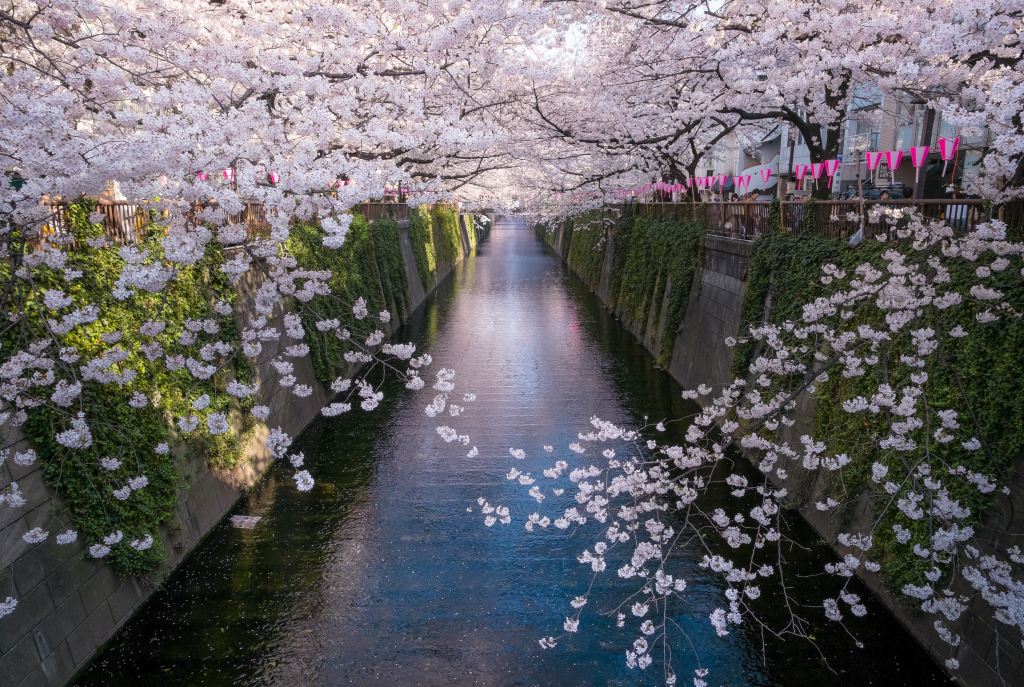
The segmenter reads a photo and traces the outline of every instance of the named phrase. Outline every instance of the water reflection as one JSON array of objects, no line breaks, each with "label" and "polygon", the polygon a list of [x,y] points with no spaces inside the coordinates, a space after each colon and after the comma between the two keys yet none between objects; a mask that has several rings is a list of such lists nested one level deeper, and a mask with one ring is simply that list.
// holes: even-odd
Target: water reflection
[{"label": "water reflection", "polygon": [[[504,221],[399,335],[431,351],[436,365],[456,368],[460,387],[478,394],[463,417],[445,420],[473,439],[481,454],[471,460],[464,449],[442,443],[422,409],[430,395],[411,396],[393,388],[379,410],[358,420],[320,419],[297,442],[318,482],[312,494],[298,494],[284,466],[276,467],[236,510],[264,518],[251,532],[221,525],[118,637],[77,684],[131,686],[156,675],[167,685],[656,685],[657,674],[627,671],[622,654],[631,638],[591,615],[584,622],[584,632],[550,652],[539,649],[537,637],[559,633],[569,600],[587,585],[588,571],[574,561],[587,542],[555,534],[529,535],[518,526],[484,528],[479,513],[466,513],[479,495],[510,506],[519,519],[538,508],[522,488],[504,480],[511,445],[524,448],[529,456],[517,468],[538,473],[553,460],[540,449],[547,443],[561,448],[554,456],[570,459],[566,448],[593,413],[617,422],[688,413],[678,388],[525,227]],[[761,636],[735,631],[728,641],[717,640],[707,620],[708,611],[721,604],[721,589],[681,553],[690,581],[687,603],[674,616],[712,671],[713,684],[742,685],[938,684],[942,675],[891,619],[876,613],[858,628],[868,646],[860,651],[826,625],[813,630],[836,659],[831,673],[811,646],[794,642],[762,648]],[[804,528],[801,536],[813,548],[791,554],[815,572],[827,554]],[[612,578],[592,603],[607,608],[628,585]],[[696,663],[679,652],[683,679]],[[549,495],[548,509],[560,505]]]}]

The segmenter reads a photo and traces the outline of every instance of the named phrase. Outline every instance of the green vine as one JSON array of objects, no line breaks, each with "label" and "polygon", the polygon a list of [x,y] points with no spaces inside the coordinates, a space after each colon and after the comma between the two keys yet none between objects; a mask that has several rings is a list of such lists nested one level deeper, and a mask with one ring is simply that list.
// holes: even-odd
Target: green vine
[{"label": "green vine", "polygon": [[[608,287],[608,306],[618,313],[625,323],[641,333],[644,337],[654,339],[658,331],[664,330],[656,356],[659,365],[666,365],[671,357],[676,332],[684,317],[696,271],[701,261],[703,246],[703,227],[690,219],[661,219],[633,214],[624,216],[612,227],[605,215],[594,212],[577,218],[566,231],[571,233],[568,264],[593,291],[599,289],[608,245],[613,247],[612,262]],[[662,323],[662,308],[669,286],[671,290]]]},{"label": "green vine", "polygon": [[[985,447],[982,451],[968,452],[957,441],[940,447],[943,462],[1004,479],[1024,449],[1024,380],[1020,372],[1020,351],[1024,349],[1024,322],[1007,316],[993,323],[979,324],[969,309],[953,322],[945,311],[928,310],[926,324],[938,331],[947,331],[959,323],[969,334],[930,358],[925,394],[931,409],[970,409],[971,420],[966,431],[978,437]],[[851,378],[833,375],[815,393],[814,433],[826,439],[832,453],[844,453],[852,459],[839,480],[832,480],[832,495],[837,501],[848,503],[870,493],[874,507],[868,517],[882,516],[871,555],[884,564],[886,584],[897,590],[907,583],[920,584],[928,567],[906,545],[896,543],[891,525],[898,523],[912,532],[911,544],[928,545],[927,520],[912,521],[888,503],[890,499],[871,478],[871,467],[876,461],[887,465],[894,474],[903,474],[907,467],[896,457],[880,452],[877,441],[891,419],[886,415],[852,415],[843,409],[842,400],[858,396],[869,397],[883,382],[899,388],[902,366],[890,366],[884,358],[879,365],[867,366],[863,376]],[[853,249],[844,240],[803,233],[796,235],[774,232],[760,238],[754,243],[743,306],[741,334],[752,324],[800,319],[802,305],[828,293],[819,280],[823,264],[831,263],[847,271],[864,262],[882,266],[881,253],[893,246],[869,242]],[[962,480],[944,477],[951,496],[971,509],[973,523],[978,524],[995,501],[997,495],[983,495]],[[1024,308],[1024,290],[1018,278],[1006,273],[991,285],[1006,292],[1014,309]],[[974,283],[973,267],[961,260],[952,268],[950,290],[964,292]],[[752,343],[740,343],[734,351],[733,372],[742,377],[759,352]],[[877,307],[858,308],[849,325],[866,324],[886,329]],[[908,334],[893,340],[885,353],[891,360],[914,350]],[[848,509],[840,514],[846,518],[865,517]],[[915,438],[923,446],[927,432],[921,430]]]},{"label": "green vine", "polygon": [[346,348],[333,332],[321,332],[315,327],[319,320],[338,319],[345,328],[357,331],[359,327],[350,307],[360,297],[364,298],[371,313],[389,310],[400,321],[408,316],[409,304],[398,227],[392,220],[379,220],[369,223],[360,215],[356,213],[343,246],[337,249],[326,249],[322,244],[323,233],[317,225],[295,224],[285,249],[309,270],[331,270],[330,295],[316,296],[300,309],[315,376],[322,383],[327,384],[347,371],[348,365],[342,357]]},{"label": "green vine", "polygon": [[[234,316],[218,317],[213,311],[214,302],[234,303],[237,295],[219,268],[224,260],[223,249],[213,241],[197,264],[178,268],[175,278],[158,294],[138,290],[124,300],[114,299],[112,289],[125,264],[116,246],[91,247],[88,242],[103,237],[103,228],[88,221],[95,204],[86,200],[70,206],[66,215],[78,248],[68,253],[67,268],[82,272],[78,279],[68,280],[64,271],[38,267],[33,274],[35,282],[11,281],[25,310],[20,326],[8,329],[1,343],[6,357],[46,331],[45,319],[58,316],[42,302],[45,289],[61,289],[71,297],[75,308],[91,304],[100,310],[100,318],[57,337],[61,347],[74,347],[86,361],[113,347],[100,337],[121,333],[120,346],[129,353],[114,369],[135,376],[121,385],[84,381],[80,399],[69,410],[48,404],[31,408],[23,431],[41,460],[44,479],[66,502],[72,525],[87,541],[95,542],[120,529],[127,541],[153,534],[154,546],[140,552],[129,546],[114,546],[108,559],[117,572],[137,575],[156,568],[164,556],[158,530],[174,518],[179,476],[173,451],[160,455],[153,449],[162,442],[204,455],[213,466],[230,467],[240,459],[241,435],[250,430],[238,401],[223,391],[229,380],[251,381],[254,371],[241,354],[222,363],[217,373],[207,381],[195,380],[185,368],[171,371],[161,362],[149,361],[140,348],[150,340],[139,332],[146,320],[162,320],[167,328],[155,338],[166,354],[190,353],[177,339],[186,329],[186,320],[215,319],[222,329],[216,334],[199,334],[207,340],[222,340],[241,348]],[[232,431],[215,437],[203,424],[184,441],[170,424],[174,418],[191,414],[191,403],[202,394],[210,395],[209,410],[229,413]],[[58,443],[54,436],[69,427],[77,406],[87,409],[93,441],[89,448],[70,450]],[[140,246],[146,263],[163,262],[162,229],[152,226],[143,229]],[[150,482],[123,501],[113,498],[112,491],[139,474]],[[129,406],[128,399],[138,391],[151,401],[139,409]],[[101,457],[119,460],[122,465],[113,471],[100,468]],[[10,278],[10,264],[4,263],[4,279]]]},{"label": "green vine", "polygon": [[462,241],[462,232],[459,225],[459,215],[455,208],[444,205],[436,205],[431,208],[421,206],[410,212],[410,235],[418,273],[425,289],[429,291],[437,284],[440,275],[446,275],[454,265],[465,256],[465,247]]}]

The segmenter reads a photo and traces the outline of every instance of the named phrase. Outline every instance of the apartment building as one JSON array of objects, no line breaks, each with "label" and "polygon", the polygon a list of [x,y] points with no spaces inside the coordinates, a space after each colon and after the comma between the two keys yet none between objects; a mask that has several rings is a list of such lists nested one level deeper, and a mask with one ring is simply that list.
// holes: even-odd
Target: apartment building
[{"label": "apartment building", "polygon": [[[884,93],[876,89],[859,89],[850,105],[844,125],[840,148],[842,163],[832,185],[835,195],[854,194],[860,183],[864,189],[889,189],[895,197],[942,198],[961,191],[981,158],[990,136],[987,130],[979,136],[966,136],[944,121],[941,115],[905,93]],[[719,142],[708,158],[707,174],[751,175],[750,190],[783,197],[797,192],[795,170],[811,162],[809,151],[800,132],[789,124],[781,123],[754,140],[747,134],[733,134]],[[885,150],[904,150],[904,160],[895,171],[886,168],[884,160],[874,172],[867,169],[864,152]],[[959,148],[955,160],[945,163],[940,158],[938,143],[940,137],[951,139],[960,134]],[[927,144],[930,148],[926,164],[919,170],[912,167],[909,148]],[[768,182],[762,182],[760,170],[766,168],[773,170]]]}]

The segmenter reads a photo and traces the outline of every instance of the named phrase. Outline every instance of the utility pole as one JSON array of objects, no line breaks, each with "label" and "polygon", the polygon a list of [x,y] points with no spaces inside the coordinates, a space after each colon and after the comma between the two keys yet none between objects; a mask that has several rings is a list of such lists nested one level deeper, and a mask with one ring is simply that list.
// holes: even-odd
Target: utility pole
[{"label": "utility pole", "polygon": [[[918,146],[925,146],[930,145],[934,128],[935,118],[935,111],[924,104],[925,111],[921,137]],[[923,189],[926,181],[919,175],[915,175],[915,183],[912,196],[915,201],[923,198]],[[924,166],[924,177],[927,178],[927,160]]]},{"label": "utility pole", "polygon": [[[788,151],[789,151],[788,158],[787,185],[791,182],[793,174],[793,160],[795,152],[795,132],[791,125],[787,125]],[[781,201],[783,198],[783,193],[781,179],[777,185],[777,198]]]}]

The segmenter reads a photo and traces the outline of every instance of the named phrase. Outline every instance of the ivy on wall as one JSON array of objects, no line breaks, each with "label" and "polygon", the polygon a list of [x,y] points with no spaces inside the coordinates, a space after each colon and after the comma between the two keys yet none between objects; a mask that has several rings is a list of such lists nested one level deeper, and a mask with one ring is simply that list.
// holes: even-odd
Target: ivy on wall
[{"label": "ivy on wall", "polygon": [[459,223],[459,214],[454,207],[443,205],[435,205],[431,207],[420,206],[410,212],[410,236],[418,273],[425,289],[429,291],[437,284],[439,275],[447,274],[450,269],[466,255]]},{"label": "ivy on wall", "polygon": [[[44,479],[66,502],[72,525],[90,543],[120,530],[127,541],[153,534],[153,547],[140,552],[129,546],[115,546],[107,559],[119,573],[140,574],[156,568],[164,556],[158,530],[173,519],[177,495],[178,473],[173,452],[158,454],[154,449],[161,442],[203,454],[212,465],[229,468],[240,459],[241,435],[250,430],[238,400],[223,392],[230,379],[250,383],[254,371],[243,356],[221,361],[219,369],[209,380],[197,380],[184,368],[171,371],[161,362],[150,361],[139,348],[155,339],[166,354],[189,354],[204,341],[224,340],[240,348],[234,315],[218,316],[213,310],[214,302],[233,303],[237,296],[219,267],[224,260],[223,249],[213,241],[198,264],[178,268],[177,277],[159,294],[137,291],[123,302],[112,298],[112,286],[125,263],[116,246],[92,247],[88,242],[103,237],[103,228],[88,221],[95,204],[84,200],[68,208],[69,227],[78,247],[68,254],[67,267],[81,271],[81,277],[69,282],[62,271],[39,267],[34,285],[18,279],[10,284],[25,291],[17,299],[26,305],[21,326],[6,329],[0,345],[14,351],[25,342],[21,338],[45,332],[45,319],[56,315],[43,303],[43,292],[50,287],[65,290],[77,308],[89,304],[99,307],[101,318],[59,337],[60,346],[75,348],[89,358],[118,345],[130,354],[116,366],[119,373],[134,373],[133,379],[121,385],[84,381],[80,401],[88,411],[93,442],[88,449],[69,450],[53,438],[70,425],[74,410],[43,405],[30,409],[24,431],[41,462]],[[204,393],[210,397],[209,410],[228,412],[232,430],[220,436],[211,435],[203,423],[186,438],[179,437],[172,424],[173,418],[191,414],[191,403]],[[217,322],[221,330],[214,334],[197,332],[197,343],[185,347],[178,338],[187,331],[186,321],[209,318]],[[150,226],[143,231],[140,248],[148,261],[162,261],[161,229]],[[141,474],[149,483],[123,500],[114,499],[111,492]],[[166,329],[154,338],[143,336],[139,328],[148,320],[164,321]],[[127,401],[138,391],[150,400],[140,408],[132,408]],[[100,467],[101,458],[115,458],[121,465],[112,471]],[[9,278],[9,262],[1,268]]]},{"label": "ivy on wall", "polygon": [[[613,222],[598,213],[587,213],[565,223],[562,233],[538,226],[538,235],[555,247],[592,291],[607,288],[608,305],[635,331],[650,337],[647,325],[653,321],[656,332],[661,314],[650,312],[663,302],[665,285],[671,280],[672,289],[658,361],[663,365],[670,356],[678,327],[684,316],[703,244],[701,227],[693,221],[655,219],[626,213]],[[934,408],[970,408],[973,433],[984,443],[984,450],[969,453],[957,444],[947,447],[946,462],[1004,479],[1024,452],[1024,377],[1021,373],[1021,352],[1024,348],[1024,321],[1010,317],[982,326],[967,313],[957,319],[970,334],[935,358],[928,370],[927,397]],[[822,264],[831,263],[847,271],[864,262],[882,265],[881,254],[891,246],[869,241],[852,249],[845,240],[821,236],[814,231],[814,201],[806,203],[797,232],[770,231],[753,244],[742,311],[744,326],[767,321],[778,323],[801,317],[802,305],[826,293],[819,280]],[[839,399],[872,395],[887,373],[890,385],[900,383],[885,366],[870,366],[864,376],[850,379],[836,375],[816,388],[813,423],[815,435],[827,437],[831,451],[849,455],[853,464],[829,488],[837,501],[850,503],[867,494],[875,504],[884,504],[887,494],[869,477],[873,462],[888,463],[894,475],[904,468],[893,457],[880,454],[876,438],[886,430],[887,416],[852,416],[843,409]],[[906,583],[921,583],[925,571],[920,559],[893,541],[892,526],[896,521],[911,531],[921,545],[927,545],[926,521],[910,521],[896,509],[887,509],[878,529],[872,556],[884,563],[887,584],[897,589]],[[981,522],[998,495],[985,496],[962,481],[949,480],[950,494],[972,510],[975,523]],[[993,287],[1006,292],[1015,310],[1024,311],[1024,286],[1007,271]],[[740,343],[733,351],[733,369],[742,377],[758,352],[752,343]],[[970,266],[963,263],[953,270],[951,287],[962,292],[973,282]],[[912,349],[909,334],[892,341],[890,357]],[[948,313],[934,311],[931,327],[946,332],[955,324],[944,320]],[[854,315],[861,323],[884,326],[867,318],[878,316],[877,309],[866,308]],[[778,204],[770,212],[770,226],[781,226]],[[847,508],[841,518],[866,517]],[[608,274],[603,275],[608,247],[612,249]]]},{"label": "ivy on wall", "polygon": [[[369,222],[360,214],[355,214],[343,247],[326,251],[322,244],[322,232],[316,225],[298,224],[293,227],[286,249],[304,266],[310,269],[332,271],[330,296],[316,296],[300,310],[315,374],[319,381],[326,384],[349,371],[342,357],[343,347],[334,334],[319,332],[314,325],[320,319],[337,319],[352,332],[361,327],[352,315],[351,306],[359,296],[365,299],[370,312],[390,310],[394,327],[408,319],[411,309],[407,288],[408,284],[398,225],[393,220],[379,219]],[[421,206],[411,211],[409,232],[418,273],[427,291],[435,287],[439,275],[445,274],[466,255],[459,215],[453,207],[437,205],[433,207]],[[461,218],[468,228],[467,237],[472,248],[486,229],[476,226],[470,214]]]},{"label": "ivy on wall", "polygon": [[566,221],[564,232],[569,238],[568,252],[566,259],[569,265],[591,290],[596,291],[599,287],[604,259],[606,253],[609,229],[606,225],[607,219],[603,213],[593,211]]},{"label": "ivy on wall", "polygon": [[[628,214],[614,220],[599,212],[592,212],[572,220],[565,231],[571,234],[567,258],[568,264],[592,290],[599,290],[608,249],[612,250],[610,270],[607,276],[608,306],[620,316],[626,324],[653,341],[663,326],[664,330],[656,356],[659,365],[665,365],[670,361],[676,333],[684,317],[696,271],[700,264],[703,247],[703,226],[689,219],[664,219]],[[666,292],[670,287],[669,300],[662,316]]]},{"label": "ivy on wall", "polygon": [[469,245],[470,252],[474,250],[478,244],[480,231],[482,233],[482,227],[478,226],[474,220],[474,216],[470,214],[461,214],[459,218],[465,228],[465,232]]},{"label": "ivy on wall", "polygon": [[[23,326],[4,329],[0,346],[15,351],[46,331],[46,319],[54,316],[42,300],[45,289],[60,288],[73,298],[74,307],[95,304],[103,315],[95,322],[77,327],[61,338],[60,343],[90,357],[113,346],[111,336],[120,333],[120,345],[131,354],[117,366],[118,372],[135,372],[131,381],[122,385],[84,382],[80,401],[89,411],[92,447],[71,451],[53,438],[71,424],[69,411],[48,405],[31,408],[23,431],[40,458],[44,479],[65,500],[71,526],[91,543],[120,529],[127,541],[154,534],[151,548],[140,551],[128,546],[114,546],[106,559],[119,574],[143,574],[156,568],[165,557],[158,529],[174,520],[181,474],[176,462],[181,455],[201,455],[214,467],[230,468],[240,460],[245,436],[255,428],[246,410],[252,400],[240,401],[224,392],[229,380],[251,383],[255,375],[250,361],[242,355],[238,325],[233,313],[220,317],[214,310],[214,303],[235,304],[238,294],[223,272],[224,248],[212,241],[202,259],[189,267],[178,267],[175,279],[157,295],[138,290],[122,302],[112,297],[112,286],[125,264],[118,247],[94,243],[105,235],[102,225],[89,222],[94,202],[84,200],[68,208],[69,226],[77,247],[68,253],[67,268],[81,272],[81,278],[68,282],[63,271],[41,268],[35,271],[35,284],[11,279],[11,262],[0,263],[0,279],[26,291],[18,297],[25,305]],[[395,324],[408,319],[410,307],[398,225],[386,218],[370,223],[356,214],[344,245],[338,250],[324,250],[321,230],[315,225],[295,224],[286,247],[308,269],[331,269],[333,296],[317,297],[301,313],[317,378],[327,384],[345,368],[337,339],[318,332],[314,323],[321,318],[337,318],[347,325],[355,323],[350,306],[358,296],[366,299],[371,312],[389,309]],[[417,258],[430,256],[428,288],[437,272],[462,258],[465,251],[457,213],[452,207],[418,211],[420,238],[413,241]],[[171,371],[161,362],[150,361],[140,350],[145,343],[158,342],[165,353],[189,355],[205,341],[225,341],[236,351],[209,380],[195,380],[185,367]],[[192,401],[205,394],[209,396],[208,412],[227,412],[232,430],[215,437],[202,422],[196,431],[182,437],[176,430],[174,419],[192,414]],[[154,225],[143,229],[139,248],[152,263],[163,260],[162,229]],[[214,333],[197,332],[197,341],[186,347],[178,338],[189,329],[186,320],[215,319],[220,329]],[[147,477],[149,483],[122,501],[112,497],[112,491],[139,474]],[[149,320],[163,321],[167,327],[153,338],[142,335],[139,328]],[[145,393],[150,402],[138,409],[128,404],[135,392]],[[102,457],[121,461],[114,471],[101,468]],[[468,215],[469,238],[474,245],[479,231]],[[156,445],[168,443],[170,451],[157,454]]]},{"label": "ivy on wall", "polygon": [[428,289],[437,270],[437,255],[434,243],[433,218],[429,208],[421,206],[411,210],[410,215],[410,237],[418,273],[421,283]]},{"label": "ivy on wall", "polygon": [[[932,310],[927,314],[935,331],[947,331],[959,323],[969,334],[930,359],[925,390],[930,408],[970,409],[971,430],[982,442],[985,449],[968,453],[957,441],[942,447],[943,459],[950,465],[959,465],[1002,479],[1012,470],[1014,461],[1024,453],[1024,377],[1021,373],[1021,352],[1024,348],[1024,321],[1004,317],[994,323],[978,324],[970,310],[951,321],[949,311]],[[823,263],[832,263],[847,271],[866,261],[884,269],[880,255],[892,245],[869,242],[852,249],[846,241],[804,232],[796,234],[772,232],[754,242],[744,301],[742,333],[751,324],[767,321],[777,323],[800,317],[801,305],[827,293],[819,280]],[[880,452],[876,438],[883,435],[890,419],[887,415],[848,414],[840,400],[860,395],[869,398],[883,381],[898,387],[903,366],[869,365],[863,377],[847,378],[833,374],[815,393],[814,433],[827,441],[831,452],[847,454],[853,462],[831,486],[832,496],[842,504],[869,493],[875,505],[868,517],[880,513],[888,498],[880,486],[870,479],[873,462],[887,464],[895,475],[906,472],[899,458]],[[914,533],[911,543],[928,544],[927,520],[912,521],[893,507],[886,510],[876,533],[872,557],[884,563],[886,584],[897,590],[907,583],[920,584],[928,566],[905,546],[896,544],[891,526],[896,522]],[[980,494],[975,487],[947,477],[944,481],[952,496],[971,509],[975,524],[981,521],[998,496]],[[1024,285],[1009,272],[994,286],[1006,292],[1017,311],[1024,307]],[[740,343],[734,351],[734,372],[742,377],[758,351],[748,343]],[[960,263],[952,272],[951,289],[964,293],[973,282],[971,266]],[[877,308],[865,308],[855,313],[852,325],[862,323],[885,329]],[[893,340],[886,354],[891,360],[914,350],[908,333]],[[840,515],[848,520],[865,516],[849,509]],[[922,444],[926,438],[920,432],[916,439]]]},{"label": "ivy on wall", "polygon": [[318,320],[338,319],[345,328],[356,331],[361,329],[352,313],[352,305],[360,297],[364,298],[371,313],[387,310],[399,321],[407,318],[409,306],[404,267],[397,224],[390,220],[375,220],[372,224],[356,213],[342,248],[327,250],[322,243],[323,233],[317,225],[297,224],[293,226],[286,248],[304,267],[314,270],[330,270],[332,274],[329,283],[331,294],[315,297],[300,309],[315,376],[322,383],[327,384],[347,371],[348,365],[342,358],[345,348],[333,332],[319,332],[315,326]]},{"label": "ivy on wall", "polygon": [[638,216],[624,223],[616,237],[616,253],[619,249],[618,237],[623,236],[624,252],[624,264],[620,272],[622,281],[617,293],[617,308],[623,318],[642,330],[648,322],[653,322],[654,332],[648,332],[648,336],[654,334],[659,326],[658,318],[668,288],[670,299],[666,311],[665,334],[656,357],[659,364],[664,365],[670,360],[676,333],[684,316],[696,270],[701,263],[703,247],[703,227],[691,220],[673,220]]}]

